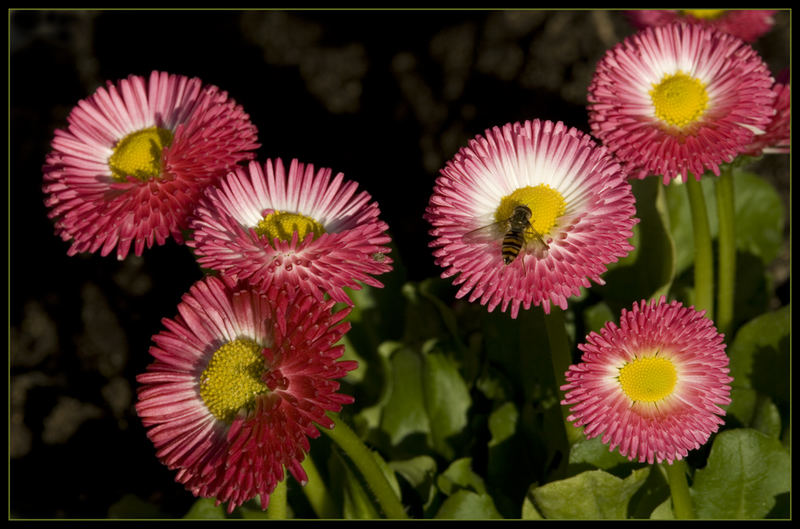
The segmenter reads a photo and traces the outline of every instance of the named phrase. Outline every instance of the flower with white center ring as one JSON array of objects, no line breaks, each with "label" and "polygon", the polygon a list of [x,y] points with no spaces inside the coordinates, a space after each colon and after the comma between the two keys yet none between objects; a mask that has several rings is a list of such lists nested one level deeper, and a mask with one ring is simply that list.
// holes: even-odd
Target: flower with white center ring
[{"label": "flower with white center ring", "polygon": [[289,284],[322,299],[325,293],[338,302],[353,304],[343,288],[360,289],[362,283],[377,287],[383,286],[374,276],[390,271],[392,261],[389,257],[387,225],[378,218],[378,206],[365,191],[357,192],[357,183],[345,180],[342,172],[331,178],[332,170],[324,167],[316,171],[314,166],[293,160],[287,173],[281,160],[268,160],[264,165],[254,162],[227,175],[217,187],[209,189],[199,203],[191,222],[194,238],[186,244],[194,248],[200,266],[218,271],[233,280],[246,280],[257,289],[266,290],[274,284]]},{"label": "flower with white center ring", "polygon": [[570,406],[569,420],[577,427],[583,426],[585,436],[590,439],[602,434],[602,441],[631,460],[648,463],[681,460],[690,450],[698,448],[722,425],[725,412],[720,406],[730,404],[730,378],[724,339],[704,313],[675,301],[668,303],[663,295],[659,300],[635,302],[631,311],[622,310],[619,327],[609,321],[599,334],[592,331],[578,347],[583,353],[580,363],[570,366],[566,374],[567,384],[560,388],[566,393],[561,405]]},{"label": "flower with white center ring", "polygon": [[46,158],[43,189],[50,218],[55,220],[56,233],[71,244],[67,254],[98,251],[104,256],[116,249],[118,259],[125,259],[132,246],[136,255],[141,255],[145,246],[162,245],[170,236],[181,244],[189,215],[203,191],[241,161],[253,158],[257,144],[257,130],[241,107],[215,86],[204,86],[200,79],[153,71],[148,80],[135,75],[100,88],[90,97],[79,102],[68,116],[68,128],[56,130],[51,152]]},{"label": "flower with white center ring", "polygon": [[566,309],[568,297],[580,295],[580,287],[591,287],[590,280],[600,284],[607,265],[626,255],[633,249],[628,240],[636,223],[634,197],[627,176],[607,150],[597,145],[589,135],[560,123],[535,120],[496,127],[473,139],[448,162],[437,180],[424,217],[434,226],[430,232],[437,264],[445,268],[442,277],[456,276],[454,283],[461,286],[456,297],[469,296],[469,301],[480,300],[491,312],[498,304],[504,312],[510,305],[512,317],[516,318],[520,307],[541,306],[549,313],[551,303]]},{"label": "flower with white center ring", "polygon": [[775,94],[772,90],[773,80],[766,65],[752,48],[736,37],[697,25],[676,24],[648,28],[630,37],[607,52],[598,65],[589,88],[589,120],[593,135],[618,157],[631,175],[640,179],[650,175],[660,175],[665,185],[678,176],[685,182],[691,172],[697,180],[707,169],[719,176],[719,164],[731,162],[753,142],[755,136],[763,133],[773,117]]}]

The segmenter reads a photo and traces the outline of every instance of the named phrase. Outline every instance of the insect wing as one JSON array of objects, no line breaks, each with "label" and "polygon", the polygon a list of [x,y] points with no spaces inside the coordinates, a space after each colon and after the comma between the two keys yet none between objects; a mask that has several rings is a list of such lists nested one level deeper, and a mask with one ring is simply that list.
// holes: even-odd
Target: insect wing
[{"label": "insect wing", "polygon": [[477,244],[497,242],[501,241],[508,228],[508,220],[501,220],[465,233],[462,237],[463,241],[468,244]]},{"label": "insect wing", "polygon": [[542,258],[546,255],[549,249],[549,246],[542,236],[531,224],[525,229],[526,248],[534,250],[533,252],[537,257]]}]

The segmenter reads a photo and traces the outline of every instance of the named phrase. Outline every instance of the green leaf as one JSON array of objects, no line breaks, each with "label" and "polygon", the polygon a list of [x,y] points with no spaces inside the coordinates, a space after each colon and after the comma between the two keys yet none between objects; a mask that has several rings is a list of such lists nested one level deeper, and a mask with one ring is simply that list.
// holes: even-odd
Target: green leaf
[{"label": "green leaf", "polygon": [[754,174],[739,170],[734,171],[736,231],[736,245],[739,250],[753,254],[762,258],[764,264],[768,264],[774,260],[780,251],[784,230],[784,212],[783,203],[777,191],[770,182]]},{"label": "green leaf", "polygon": [[628,504],[631,498],[648,478],[650,466],[633,471],[627,478],[622,479],[601,470],[587,471],[567,479],[551,482],[533,489],[531,494],[538,509],[547,519],[623,519],[627,517]]},{"label": "green leaf", "polygon": [[620,464],[629,463],[628,458],[620,454],[618,450],[610,451],[608,445],[601,441],[602,436],[598,436],[591,439],[586,439],[583,437],[571,446],[569,456],[569,464],[589,464],[600,469],[610,469]]},{"label": "green leaf", "polygon": [[472,468],[472,458],[462,458],[456,460],[442,473],[437,477],[437,485],[442,492],[447,495],[451,495],[460,490],[470,490],[483,495],[486,491],[485,485],[481,476],[474,472]]},{"label": "green leaf", "polygon": [[652,512],[650,519],[659,520],[674,520],[675,518],[671,505],[671,498],[667,498],[667,499],[657,506]]},{"label": "green leaf", "polygon": [[791,458],[779,441],[752,429],[734,429],[717,434],[711,449],[706,467],[695,472],[693,485],[690,490],[698,518],[723,519],[753,519],[762,518],[774,507],[776,495],[789,491],[791,480]]},{"label": "green leaf", "polygon": [[519,414],[513,402],[506,402],[492,412],[489,417],[489,429],[491,436],[488,446],[491,448],[499,445],[515,434],[516,430]]},{"label": "green leaf", "polygon": [[416,491],[419,495],[422,501],[423,509],[427,509],[432,503],[436,495],[435,478],[437,470],[437,466],[435,461],[432,457],[424,455],[401,461],[392,461],[388,463],[390,468],[405,479]]},{"label": "green leaf", "polygon": [[451,357],[439,352],[427,352],[423,357],[423,366],[422,381],[425,409],[427,413],[432,445],[433,449],[446,458],[451,459],[454,455],[454,450],[447,440],[463,432],[467,424],[467,413],[471,403],[471,398],[466,384],[460,375],[458,367]]},{"label": "green leaf", "polygon": [[771,397],[778,407],[788,410],[790,401],[789,396],[790,377],[789,346],[791,327],[789,315],[789,306],[773,312],[762,315],[744,325],[737,334],[729,350],[731,375],[734,379],[731,387],[740,388],[751,388]]},{"label": "green leaf", "polygon": [[474,520],[489,519],[501,519],[502,517],[495,507],[492,499],[489,495],[484,493],[480,494],[467,490],[458,490],[445,500],[435,517],[438,519],[470,519]]},{"label": "green leaf", "polygon": [[539,520],[544,518],[541,514],[537,509],[531,495],[532,490],[537,486],[535,484],[530,487],[523,501],[521,516],[522,520]]},{"label": "green leaf", "polygon": [[392,354],[391,361],[392,391],[382,411],[381,422],[381,429],[388,434],[393,445],[397,444],[408,435],[414,433],[422,433],[426,435],[430,433],[430,425],[425,407],[422,376],[422,359],[419,353],[406,346],[402,346]]}]

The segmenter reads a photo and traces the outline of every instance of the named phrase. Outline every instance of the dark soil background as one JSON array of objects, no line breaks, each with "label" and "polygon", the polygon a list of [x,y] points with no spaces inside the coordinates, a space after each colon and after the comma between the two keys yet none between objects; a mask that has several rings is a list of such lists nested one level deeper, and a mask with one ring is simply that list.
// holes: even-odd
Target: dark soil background
[{"label": "dark soil background", "polygon": [[[67,245],[55,236],[43,203],[41,168],[55,129],[64,127],[70,109],[107,80],[118,80],[132,73],[146,76],[154,69],[198,77],[227,91],[250,115],[260,132],[259,158],[295,158],[340,172],[357,182],[377,200],[411,281],[440,274],[428,249],[427,225],[421,218],[438,171],[468,139],[492,126],[534,118],[561,121],[587,132],[586,91],[595,66],[604,51],[634,31],[621,12],[591,11],[109,11],[9,11],[10,169],[9,429],[10,518],[105,518],[119,499],[131,494],[158,507],[161,516],[182,516],[195,500],[158,461],[134,409],[137,377],[149,362],[150,337],[161,329],[160,318],[174,316],[180,298],[201,275],[188,249],[172,242],[120,261],[95,255],[66,256]],[[789,66],[789,11],[777,13],[775,29],[754,44],[775,75]],[[788,156],[774,156],[759,162],[758,172],[775,183],[788,200]],[[777,287],[784,288],[789,270],[788,249],[771,270]]]}]

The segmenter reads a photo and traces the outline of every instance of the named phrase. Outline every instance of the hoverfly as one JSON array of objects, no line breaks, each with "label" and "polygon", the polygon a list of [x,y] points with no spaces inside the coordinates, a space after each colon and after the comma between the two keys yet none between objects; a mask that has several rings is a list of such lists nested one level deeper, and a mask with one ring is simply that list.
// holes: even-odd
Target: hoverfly
[{"label": "hoverfly", "polygon": [[537,257],[543,257],[550,246],[545,242],[541,234],[536,231],[531,221],[532,211],[525,205],[516,205],[510,217],[465,233],[462,238],[468,244],[502,241],[501,250],[502,259],[505,265],[511,264],[524,248],[532,247]]}]

